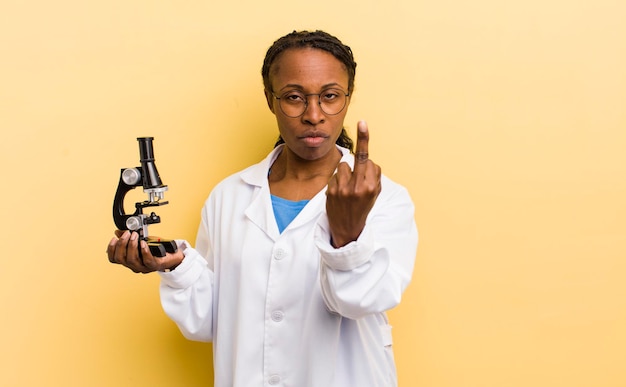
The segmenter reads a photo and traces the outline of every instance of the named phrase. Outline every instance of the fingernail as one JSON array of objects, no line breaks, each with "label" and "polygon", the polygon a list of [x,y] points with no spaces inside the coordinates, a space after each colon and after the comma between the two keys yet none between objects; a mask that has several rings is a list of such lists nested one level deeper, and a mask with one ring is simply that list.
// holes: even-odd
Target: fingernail
[{"label": "fingernail", "polygon": [[133,240],[133,241],[137,239],[138,235],[138,233],[134,232],[132,232],[131,235],[131,240]]}]

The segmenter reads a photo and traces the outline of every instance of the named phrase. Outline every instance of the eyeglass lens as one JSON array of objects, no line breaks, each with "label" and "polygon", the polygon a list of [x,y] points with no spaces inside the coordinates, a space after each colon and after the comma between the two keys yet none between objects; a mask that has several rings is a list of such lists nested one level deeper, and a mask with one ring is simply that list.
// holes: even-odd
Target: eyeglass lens
[{"label": "eyeglass lens", "polygon": [[323,112],[328,115],[335,115],[341,112],[345,107],[347,96],[342,90],[336,89],[328,89],[319,94],[305,94],[299,91],[289,91],[277,97],[282,111],[286,115],[293,118],[301,116],[305,112],[308,105],[308,97],[318,97],[318,104]]}]

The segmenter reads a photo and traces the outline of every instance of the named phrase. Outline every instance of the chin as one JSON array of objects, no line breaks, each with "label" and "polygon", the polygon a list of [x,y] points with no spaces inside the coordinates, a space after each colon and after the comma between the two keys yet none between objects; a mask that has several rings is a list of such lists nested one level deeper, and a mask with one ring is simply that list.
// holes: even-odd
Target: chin
[{"label": "chin", "polygon": [[314,161],[322,158],[330,152],[330,148],[326,146],[322,146],[318,147],[311,148],[311,147],[297,149],[296,151],[292,148],[289,149],[297,156],[302,159],[310,161]]}]

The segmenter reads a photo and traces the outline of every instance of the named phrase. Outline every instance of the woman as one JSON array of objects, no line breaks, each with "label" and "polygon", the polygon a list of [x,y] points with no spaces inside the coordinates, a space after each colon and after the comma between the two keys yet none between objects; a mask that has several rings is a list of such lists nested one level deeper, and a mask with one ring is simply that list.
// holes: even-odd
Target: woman
[{"label": "woman", "polygon": [[413,205],[406,189],[386,178],[368,155],[369,131],[364,121],[358,123],[356,153],[351,154],[352,142],[342,127],[354,87],[356,65],[351,50],[336,38],[324,32],[294,32],[276,40],[267,53],[262,70],[268,107],[276,118],[280,135],[277,146],[263,161],[227,178],[216,186],[204,205],[195,248],[185,241],[179,241],[179,252],[155,260],[142,240],[138,242],[137,234],[125,232],[108,245],[109,261],[126,266],[136,272],[160,271],[162,307],[188,339],[213,342],[215,387],[277,385],[302,387],[397,386],[390,330],[385,312],[397,305],[411,277],[417,242]]}]

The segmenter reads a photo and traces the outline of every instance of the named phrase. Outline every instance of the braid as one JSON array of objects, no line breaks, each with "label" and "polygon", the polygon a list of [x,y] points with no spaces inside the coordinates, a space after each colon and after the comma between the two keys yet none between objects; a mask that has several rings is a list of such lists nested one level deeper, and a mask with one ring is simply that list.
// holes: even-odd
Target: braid
[{"label": "braid", "polygon": [[[357,64],[354,60],[353,54],[349,46],[345,45],[337,38],[323,31],[318,30],[313,32],[305,31],[294,31],[276,40],[268,50],[265,57],[261,71],[264,85],[266,90],[272,90],[270,78],[270,69],[275,60],[285,51],[289,49],[300,48],[311,48],[323,50],[330,53],[344,65],[348,74],[348,94],[353,92]],[[337,145],[347,148],[353,153],[353,142],[344,129],[342,131],[336,142]],[[279,136],[275,146],[284,143],[284,140]]]}]

